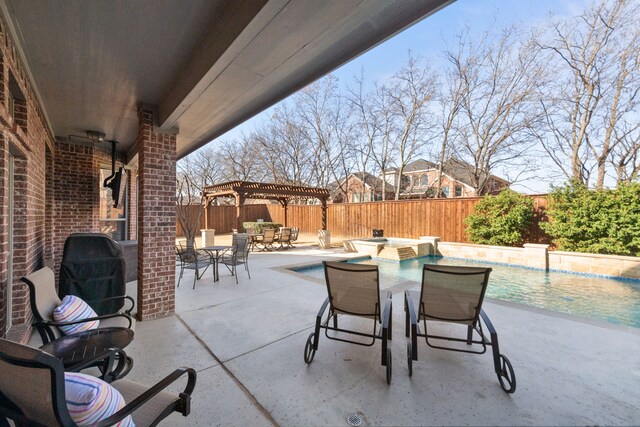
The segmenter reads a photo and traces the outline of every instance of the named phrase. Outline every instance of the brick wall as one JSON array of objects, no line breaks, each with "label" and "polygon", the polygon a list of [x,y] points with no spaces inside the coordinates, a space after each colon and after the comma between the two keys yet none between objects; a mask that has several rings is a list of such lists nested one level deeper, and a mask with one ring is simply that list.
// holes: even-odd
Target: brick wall
[{"label": "brick wall", "polygon": [[[53,151],[53,139],[22,64],[20,62],[13,42],[8,36],[5,22],[0,17],[0,204],[1,208],[0,223],[0,336],[5,336],[7,321],[8,283],[12,282],[12,330],[8,332],[9,338],[23,340],[27,337],[31,314],[28,303],[28,289],[19,281],[20,277],[42,266],[45,249],[51,236],[45,221],[45,208],[50,197],[45,178],[48,157],[46,153]],[[13,277],[8,277],[9,233],[8,227],[9,157],[10,152],[15,160],[14,189],[14,212]],[[20,99],[15,99],[13,115],[9,111],[9,82],[11,78],[20,91]],[[11,331],[20,330],[19,334]]]},{"label": "brick wall", "polygon": [[0,132],[0,337],[4,337],[4,333],[7,323],[7,269],[8,247],[7,237],[8,231],[8,169],[9,153],[7,141],[2,132]]},{"label": "brick wall", "polygon": [[143,320],[163,317],[173,314],[175,310],[175,225],[176,210],[175,205],[176,149],[176,139],[175,135],[154,132],[152,111],[139,109],[139,132],[137,142],[139,159],[138,192],[138,216],[137,220],[138,230],[138,319]]}]

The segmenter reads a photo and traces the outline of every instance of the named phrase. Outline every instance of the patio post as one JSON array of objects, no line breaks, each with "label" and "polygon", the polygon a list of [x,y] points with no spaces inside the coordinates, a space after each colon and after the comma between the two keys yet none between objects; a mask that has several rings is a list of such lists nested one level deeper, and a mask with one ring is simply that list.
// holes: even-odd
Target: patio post
[{"label": "patio post", "polygon": [[235,193],[236,218],[236,227],[238,231],[242,230],[241,208],[244,202],[244,198],[241,194]]},{"label": "patio post", "polygon": [[327,200],[328,199],[324,198],[322,200],[322,230],[327,230]]},{"label": "patio post", "polygon": [[176,191],[176,134],[154,129],[153,112],[143,107],[138,111],[139,128],[136,142],[139,159],[139,184],[137,225],[138,225],[138,279],[137,302],[138,308],[137,317],[141,320],[148,320],[173,315],[175,310],[175,257]]}]

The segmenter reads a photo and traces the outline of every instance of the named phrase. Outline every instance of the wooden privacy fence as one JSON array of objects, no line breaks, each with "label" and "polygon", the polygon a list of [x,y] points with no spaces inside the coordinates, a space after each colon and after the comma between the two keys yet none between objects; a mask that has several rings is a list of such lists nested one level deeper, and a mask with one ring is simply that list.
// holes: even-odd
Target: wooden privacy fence
[{"label": "wooden privacy fence", "polygon": [[[383,229],[385,237],[416,238],[420,236],[440,236],[443,241],[465,243],[469,242],[465,230],[464,219],[473,212],[475,206],[482,197],[468,198],[432,199],[339,204],[328,204],[327,227],[332,237],[338,240],[367,237],[371,237],[373,229]],[[321,205],[288,205],[288,226],[299,226],[301,233],[316,234],[321,228]],[[236,226],[236,211],[234,206],[210,206],[208,210],[208,228],[215,229],[217,233],[230,233]],[[241,207],[241,221],[263,220],[284,223],[284,209],[279,205],[252,204]],[[544,211],[547,205],[546,195],[531,196],[538,211],[543,214],[537,216],[526,240],[533,243],[550,243],[550,238],[539,228],[538,221],[545,219]],[[177,221],[177,236],[185,235]],[[205,227],[204,212],[200,221],[200,229]]]}]

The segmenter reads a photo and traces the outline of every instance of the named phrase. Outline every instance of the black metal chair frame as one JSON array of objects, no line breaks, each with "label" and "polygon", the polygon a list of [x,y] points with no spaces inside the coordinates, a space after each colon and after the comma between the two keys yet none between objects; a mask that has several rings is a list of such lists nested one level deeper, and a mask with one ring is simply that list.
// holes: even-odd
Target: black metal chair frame
[{"label": "black metal chair frame", "polygon": [[[494,363],[494,368],[501,386],[506,393],[513,393],[516,389],[516,377],[512,366],[508,358],[500,353],[497,333],[486,312],[481,308],[488,283],[491,268],[486,268],[484,283],[476,310],[475,316],[471,319],[446,319],[426,315],[424,304],[420,302],[420,313],[415,312],[414,304],[409,291],[405,291],[404,307],[405,311],[405,336],[411,338],[407,346],[407,356],[409,376],[412,376],[412,362],[418,360],[417,337],[424,337],[428,346],[437,349],[476,354],[485,354],[487,346],[491,346]],[[467,326],[467,334],[466,338],[428,334],[427,320],[434,321],[455,323],[467,321],[472,321],[472,324]],[[470,350],[435,344],[428,339],[464,343],[470,346],[474,344],[480,345],[482,349]],[[423,265],[423,278],[427,271],[443,272],[432,265]],[[424,333],[421,332],[418,324],[418,313],[422,320]],[[458,272],[447,272],[447,274],[458,275],[464,275],[470,273]],[[488,331],[488,337],[483,329],[482,325],[483,321]],[[474,340],[474,332],[478,333],[478,338]],[[425,290],[422,284],[421,294]]]},{"label": "black metal chair frame", "polygon": [[[380,301],[376,303],[375,312],[375,316],[373,319],[373,332],[369,334],[353,330],[340,328],[338,325],[338,315],[351,315],[359,317],[364,317],[354,313],[347,313],[343,311],[339,313],[335,311],[331,303],[331,292],[328,279],[326,279],[329,296],[325,300],[320,309],[316,317],[314,332],[310,334],[305,344],[304,359],[307,364],[310,364],[313,360],[319,344],[320,329],[324,329],[325,336],[329,339],[364,346],[373,346],[376,340],[382,340],[381,359],[381,365],[386,367],[386,373],[387,383],[390,384],[392,372],[392,360],[391,349],[388,343],[392,338],[392,306],[391,293],[387,292],[382,316],[380,316]],[[371,342],[363,342],[330,336],[329,331],[339,332],[357,336],[371,338]],[[321,319],[329,306],[328,315],[324,321]],[[323,261],[326,276],[327,262]],[[370,272],[374,269],[377,271],[377,266],[371,266]],[[344,263],[346,270],[350,264]],[[382,323],[380,329],[378,329],[378,323]],[[332,320],[333,326],[328,324]]]},{"label": "black metal chair frame", "polygon": [[[176,253],[179,259],[180,271],[177,286],[178,288],[185,269],[194,269],[194,276],[193,289],[195,289],[196,281],[202,278],[208,268],[216,262],[210,254],[204,254],[197,250],[194,245],[192,252],[190,253],[188,248],[182,246],[181,241],[176,247]],[[200,270],[202,266],[204,269]]]},{"label": "black metal chair frame", "polygon": [[[191,395],[195,387],[196,381],[196,371],[191,368],[179,368],[148,389],[111,416],[92,425],[96,427],[110,426],[115,424],[134,412],[140,407],[181,377],[187,373],[188,380],[184,390],[178,394],[179,398],[174,404],[169,406],[159,413],[152,425],[155,425],[173,412],[178,412],[185,416],[189,415]],[[42,351],[34,349],[35,357],[31,359],[16,358],[0,352],[0,359],[17,366],[48,370],[51,376],[52,390],[52,403],[57,420],[60,426],[76,426],[69,413],[66,405],[65,394],[64,368],[60,360]],[[0,391],[0,426],[5,421],[2,417],[14,420],[18,425],[41,426],[41,424],[24,416],[18,407],[9,400]],[[110,352],[96,356],[96,358],[85,363],[90,364],[106,357],[113,363],[115,353],[122,350],[112,350]]]},{"label": "black metal chair frame", "polygon": [[233,237],[233,247],[220,255],[218,262],[224,264],[234,277],[238,285],[237,265],[244,265],[246,271],[248,275],[249,279],[251,279],[248,263],[249,252],[251,247],[251,235],[246,235],[246,242],[244,243],[244,247],[239,247],[238,242],[239,234],[235,234]]},{"label": "black metal chair frame", "polygon": [[133,320],[131,316],[131,312],[135,306],[135,302],[131,297],[126,295],[107,298],[103,300],[122,299],[131,303],[131,307],[125,310],[124,312],[98,316],[75,321],[63,322],[58,322],[44,319],[38,308],[36,301],[36,293],[37,295],[36,285],[27,277],[22,277],[21,281],[25,283],[29,287],[30,293],[30,304],[34,319],[32,325],[38,332],[41,338],[43,344],[49,343],[57,338],[53,329],[62,326],[72,325],[97,320],[101,320],[118,317],[124,317],[128,322],[128,328],[132,328]]}]

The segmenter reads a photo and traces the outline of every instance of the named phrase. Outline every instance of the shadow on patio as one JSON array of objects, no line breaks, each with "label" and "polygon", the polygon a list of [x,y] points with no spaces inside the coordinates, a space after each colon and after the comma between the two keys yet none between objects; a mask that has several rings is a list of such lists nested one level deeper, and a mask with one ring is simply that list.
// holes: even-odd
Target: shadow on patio
[{"label": "shadow on patio", "polygon": [[[303,360],[303,348],[326,292],[323,284],[288,271],[281,267],[349,256],[340,250],[321,250],[308,245],[284,252],[250,254],[251,280],[241,270],[238,285],[226,270],[221,270],[220,281],[214,283],[211,271],[207,271],[194,290],[185,284],[176,290],[176,316],[138,323],[135,340],[126,350],[136,360],[130,378],[150,383],[177,366],[192,366],[198,371],[198,383],[194,395],[191,415],[186,419],[174,414],[166,423],[176,425],[347,425],[346,415],[357,412],[367,425],[627,425],[640,423],[640,411],[637,406],[637,387],[640,368],[640,331],[573,317],[511,303],[489,300],[484,305],[500,335],[501,349],[511,359],[518,378],[518,390],[511,396],[503,392],[494,374],[491,353],[478,356],[433,350],[422,344],[412,379],[408,375],[401,289],[418,285],[410,282],[394,288],[394,338],[392,342],[394,374],[391,386],[385,383],[385,371],[379,362],[379,342],[372,348],[347,345],[322,338],[314,362],[307,366]],[[192,271],[187,271],[184,283],[190,283]]]}]

